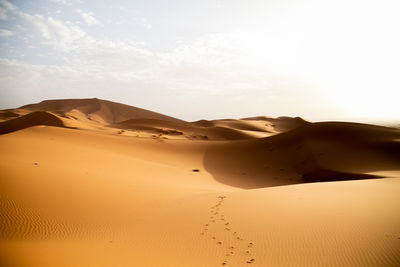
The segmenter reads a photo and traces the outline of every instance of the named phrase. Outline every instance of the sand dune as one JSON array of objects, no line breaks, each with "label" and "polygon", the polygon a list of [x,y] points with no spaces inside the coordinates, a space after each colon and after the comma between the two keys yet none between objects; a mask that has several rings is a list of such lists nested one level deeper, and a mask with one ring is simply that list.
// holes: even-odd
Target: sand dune
[{"label": "sand dune", "polygon": [[230,143],[222,143],[212,148],[205,154],[204,163],[207,170],[219,181],[234,186],[246,188],[254,188],[317,181],[336,181],[353,179],[376,178],[365,173],[382,170],[397,170],[400,165],[400,130],[377,126],[349,123],[331,122],[333,123],[317,123],[309,124],[288,132],[266,138]]},{"label": "sand dune", "polygon": [[223,120],[187,122],[176,119],[164,119],[152,113],[136,113],[136,108],[123,107],[119,115],[119,104],[98,100],[45,101],[40,104],[6,111],[0,129],[8,129],[0,138],[0,266],[239,266],[400,266],[400,130],[372,125],[340,122],[311,123],[298,118],[277,118],[259,117],[236,120]]},{"label": "sand dune", "polygon": [[20,115],[10,110],[3,110],[1,111],[0,112],[0,119],[1,121],[10,119],[15,118],[20,116]]},{"label": "sand dune", "polygon": [[[36,111],[38,112],[33,112],[26,115],[2,122],[0,124],[0,134],[4,134],[30,127],[38,125],[55,126],[59,127],[63,127],[64,125],[60,119],[56,116],[50,113],[42,111]],[[11,117],[15,117],[14,113]]]},{"label": "sand dune", "polygon": [[172,122],[154,119],[133,119],[125,121],[116,124],[110,125],[110,127],[131,130],[141,131],[167,136],[171,136],[194,139],[232,140],[245,139],[252,138],[252,135],[235,128],[214,126],[208,127],[203,127],[184,122]]},{"label": "sand dune", "polygon": [[258,138],[269,136],[297,128],[308,123],[300,118],[296,118],[282,117],[278,118],[258,117],[253,118],[237,119],[226,119],[207,121],[209,120],[203,120],[192,122],[184,122],[168,121],[160,119],[150,118],[131,119],[113,124],[107,126],[119,129],[138,131],[165,136],[172,135],[174,139],[178,138],[216,140],[234,140]]},{"label": "sand dune", "polygon": [[161,119],[167,121],[173,121],[180,122],[181,120],[161,114],[143,109],[109,101],[95,98],[91,99],[73,99],[51,100],[42,101],[41,103],[26,105],[19,108],[34,111],[48,111],[53,112],[62,116],[68,117],[68,113],[74,110],[77,110],[86,115],[90,119],[97,122],[110,124],[130,119],[139,118],[146,118]]},{"label": "sand dune", "polygon": [[263,116],[257,116],[259,117],[254,117],[244,118],[241,120],[249,121],[264,122],[269,126],[273,128],[276,132],[284,132],[309,124],[309,122],[308,122],[303,119],[299,117],[291,118],[293,117],[287,117],[283,116],[283,117],[274,118]]},{"label": "sand dune", "polygon": [[[241,119],[243,120],[228,119],[209,121],[204,120],[193,122],[188,122],[164,115],[139,108],[95,98],[93,99],[78,99],[48,100],[35,104],[26,105],[17,109],[1,111],[0,114],[2,120],[9,120],[26,115],[34,111],[44,111],[49,112],[60,119],[66,127],[88,130],[97,130],[103,132],[117,133],[129,136],[137,136],[150,138],[204,140],[233,140],[259,138],[269,136],[293,129],[307,123],[303,119],[286,117],[276,118],[260,117]],[[44,120],[42,124],[47,125]]]}]

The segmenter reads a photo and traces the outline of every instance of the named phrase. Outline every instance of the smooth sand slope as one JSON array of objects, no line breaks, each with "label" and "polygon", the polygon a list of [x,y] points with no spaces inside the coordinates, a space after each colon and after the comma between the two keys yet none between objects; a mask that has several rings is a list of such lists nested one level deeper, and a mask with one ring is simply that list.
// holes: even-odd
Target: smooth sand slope
[{"label": "smooth sand slope", "polygon": [[[126,116],[113,109],[121,104],[96,99],[47,101],[42,109],[26,106],[20,109],[3,111],[0,129],[7,129],[0,137],[0,226],[0,266],[400,266],[400,132],[396,129],[354,123],[309,123],[297,118],[283,118],[275,119],[264,117],[235,120],[201,121],[190,123],[151,112],[135,117],[135,108],[126,106]],[[265,132],[268,137],[260,138],[255,132]],[[239,138],[232,138],[232,133],[244,134]],[[96,109],[96,102],[102,103],[100,109]],[[155,129],[165,130],[156,134]]]}]

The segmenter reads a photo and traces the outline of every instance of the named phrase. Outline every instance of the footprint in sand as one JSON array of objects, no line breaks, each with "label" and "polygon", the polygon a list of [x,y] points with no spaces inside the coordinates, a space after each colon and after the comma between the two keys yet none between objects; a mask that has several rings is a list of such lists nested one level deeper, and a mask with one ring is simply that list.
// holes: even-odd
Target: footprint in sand
[{"label": "footprint in sand", "polygon": [[[218,200],[216,205],[212,206],[210,209],[211,216],[209,222],[213,223],[216,222],[216,219],[219,219],[223,222],[220,224],[216,223],[215,225],[221,229],[224,228],[224,231],[232,231],[233,236],[230,238],[237,241],[243,240],[236,231],[227,227],[231,224],[225,220],[225,215],[221,214],[223,201],[225,200],[226,196],[218,196]],[[229,246],[228,249],[229,253],[225,254],[226,257],[230,257],[234,255],[235,250],[241,251],[240,247],[236,249],[235,246]],[[244,251],[245,255],[251,255],[251,249],[254,244],[250,242],[247,246],[247,250]],[[205,231],[208,231],[210,224],[208,223],[204,225],[203,231],[199,234],[205,235]],[[252,258],[248,260],[247,259],[246,263],[250,264],[255,262],[255,258]],[[223,241],[219,241],[215,244],[222,246]],[[218,236],[211,236],[211,240],[216,240]],[[228,261],[226,260],[221,263],[223,265],[227,265]],[[214,233],[212,228],[210,233]],[[229,239],[228,242],[229,244]]]}]

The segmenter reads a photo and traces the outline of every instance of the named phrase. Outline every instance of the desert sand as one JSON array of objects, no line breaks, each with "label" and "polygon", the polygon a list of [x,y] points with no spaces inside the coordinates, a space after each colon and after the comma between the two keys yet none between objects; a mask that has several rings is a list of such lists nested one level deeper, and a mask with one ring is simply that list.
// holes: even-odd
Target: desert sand
[{"label": "desert sand", "polygon": [[0,111],[0,266],[283,266],[400,266],[400,129],[345,122],[326,122],[312,123],[300,118],[282,117],[278,118],[260,117],[189,122],[138,108],[99,99],[73,99],[69,100],[50,100],[9,110]]}]

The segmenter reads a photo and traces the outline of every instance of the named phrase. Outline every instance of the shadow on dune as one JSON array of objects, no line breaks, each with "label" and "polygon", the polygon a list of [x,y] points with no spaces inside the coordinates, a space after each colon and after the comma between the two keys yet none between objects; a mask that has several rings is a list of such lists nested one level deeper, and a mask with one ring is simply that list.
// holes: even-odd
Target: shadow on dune
[{"label": "shadow on dune", "polygon": [[383,176],[379,176],[375,175],[359,173],[349,173],[324,169],[320,168],[320,169],[316,168],[315,170],[302,174],[302,180],[304,183],[311,182],[318,182],[337,181],[356,180],[369,179],[384,178]]},{"label": "shadow on dune", "polygon": [[56,116],[50,113],[42,111],[35,111],[37,112],[32,112],[26,115],[5,121],[0,123],[0,135],[24,129],[29,127],[41,125],[60,127],[65,127],[62,121]]},{"label": "shadow on dune", "polygon": [[248,189],[301,183],[354,180],[377,178],[383,178],[379,176],[368,174],[370,172],[390,170],[400,170],[400,133],[398,129],[363,124],[336,122],[325,122],[306,125],[290,131],[266,138],[238,141],[221,142],[211,145],[204,155],[204,165],[207,171],[213,175],[215,180],[231,186]]}]

